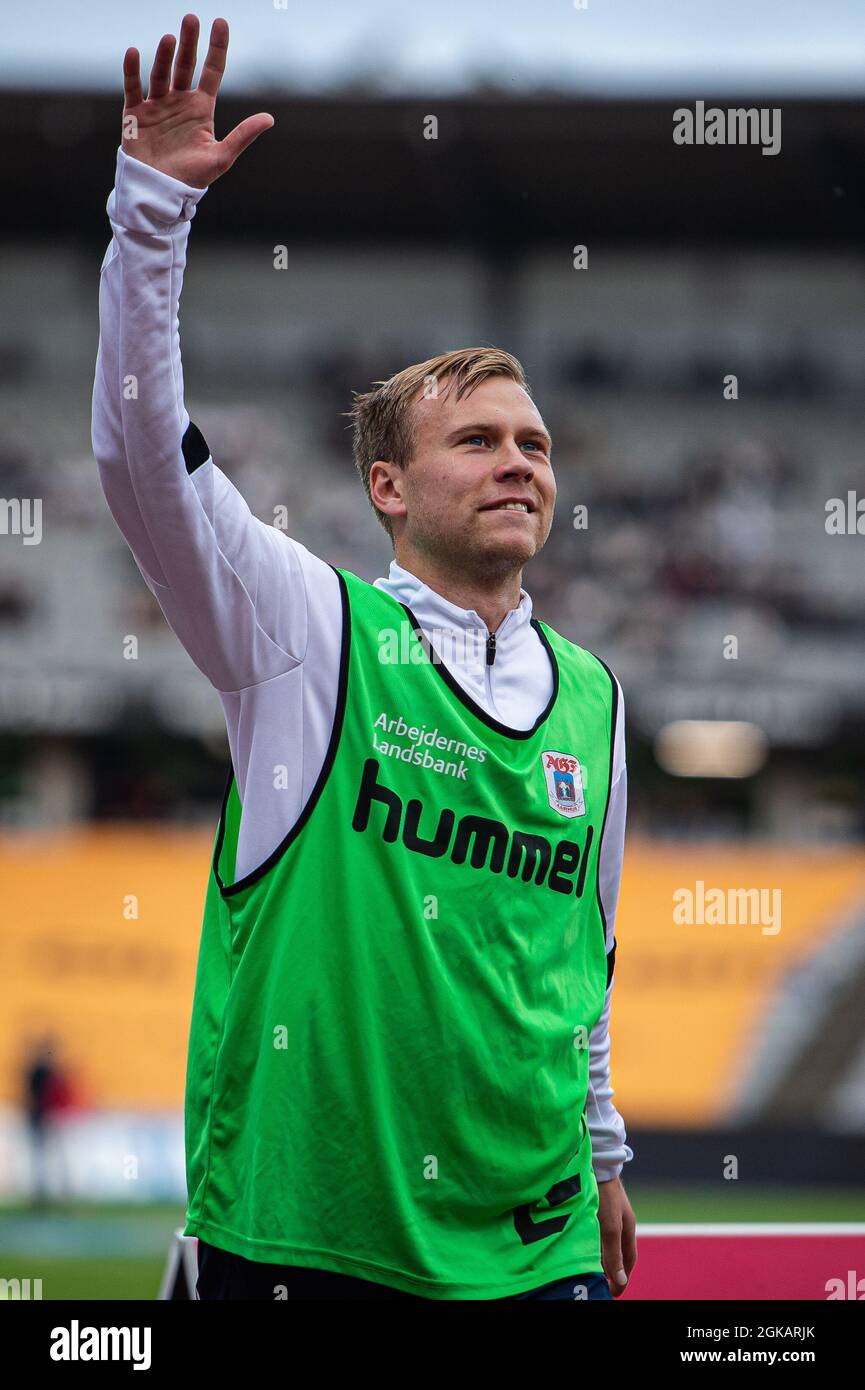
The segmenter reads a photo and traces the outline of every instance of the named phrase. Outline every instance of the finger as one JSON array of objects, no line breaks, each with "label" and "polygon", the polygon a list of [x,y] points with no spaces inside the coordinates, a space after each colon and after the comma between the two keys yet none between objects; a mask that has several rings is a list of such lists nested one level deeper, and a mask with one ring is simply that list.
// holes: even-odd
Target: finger
[{"label": "finger", "polygon": [[198,88],[215,99],[226,64],[229,31],[227,21],[220,18],[213,21],[208,50],[199,81]]},{"label": "finger", "polygon": [[619,1297],[627,1285],[627,1276],[624,1266],[622,1251],[621,1230],[602,1233],[602,1264],[609,1283],[610,1290],[614,1298]]},{"label": "finger", "polygon": [[636,1224],[633,1218],[624,1222],[622,1237],[622,1253],[624,1269],[629,1278],[637,1260]]},{"label": "finger", "polygon": [[140,56],[138,50],[130,47],[126,52],[123,63],[124,91],[124,107],[129,108],[139,105],[143,99],[140,77]]},{"label": "finger", "polygon": [[262,133],[274,125],[274,118],[268,113],[258,113],[241,122],[219,143],[228,157],[227,170],[247,147]]},{"label": "finger", "polygon": [[174,66],[172,85],[172,90],[186,90],[190,88],[197,59],[197,47],[200,27],[198,17],[192,14],[188,14],[183,17],[176,60]]},{"label": "finger", "polygon": [[171,62],[175,48],[176,40],[173,35],[167,34],[162,37],[159,42],[151,71],[148,92],[148,99],[157,99],[165,95],[169,88]]}]

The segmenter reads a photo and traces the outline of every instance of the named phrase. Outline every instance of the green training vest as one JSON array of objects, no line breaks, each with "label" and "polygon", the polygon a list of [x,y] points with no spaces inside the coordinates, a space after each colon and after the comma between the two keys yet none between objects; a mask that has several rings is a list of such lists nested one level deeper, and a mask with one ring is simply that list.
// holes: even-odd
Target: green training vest
[{"label": "green training vest", "polygon": [[347,571],[337,570],[344,607],[337,713],[323,770],[297,824],[263,866],[233,881],[242,804],[230,769],[208,884],[192,1015],[186,1087],[187,1233],[251,1260],[335,1270],[436,1299],[486,1299],[516,1294],[565,1276],[601,1271],[597,1188],[585,1115],[591,1030],[602,1012],[609,974],[597,862],[609,798],[617,687],[602,661],[533,618],[555,675],[552,700],[529,731],[512,731],[475,705],[432,651],[409,608]]}]

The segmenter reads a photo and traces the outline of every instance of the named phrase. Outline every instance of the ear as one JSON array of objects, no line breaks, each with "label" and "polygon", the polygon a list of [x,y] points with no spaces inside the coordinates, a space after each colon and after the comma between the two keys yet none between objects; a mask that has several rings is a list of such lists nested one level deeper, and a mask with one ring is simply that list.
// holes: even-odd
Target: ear
[{"label": "ear", "polygon": [[371,466],[369,477],[370,495],[377,509],[392,518],[401,517],[406,514],[406,507],[403,495],[404,483],[404,471],[400,466],[384,460],[376,460]]}]

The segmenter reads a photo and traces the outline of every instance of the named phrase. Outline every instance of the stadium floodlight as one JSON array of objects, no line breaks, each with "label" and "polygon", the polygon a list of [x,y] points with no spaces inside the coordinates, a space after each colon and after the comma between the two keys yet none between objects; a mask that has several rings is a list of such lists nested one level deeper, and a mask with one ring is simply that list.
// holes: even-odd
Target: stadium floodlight
[{"label": "stadium floodlight", "polygon": [[677,720],[664,726],[657,734],[654,744],[655,757],[662,769],[673,776],[712,778],[745,778],[753,775],[763,767],[768,757],[769,739],[758,725],[745,721]]}]

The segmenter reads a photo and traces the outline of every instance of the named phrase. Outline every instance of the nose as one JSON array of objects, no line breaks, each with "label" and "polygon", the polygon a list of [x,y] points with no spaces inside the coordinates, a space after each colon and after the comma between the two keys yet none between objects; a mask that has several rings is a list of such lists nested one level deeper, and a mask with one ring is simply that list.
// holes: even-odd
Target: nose
[{"label": "nose", "polygon": [[535,468],[530,456],[520,449],[515,440],[510,440],[500,448],[494,468],[494,476],[497,480],[502,481],[508,478],[520,478],[528,481],[534,477]]}]

